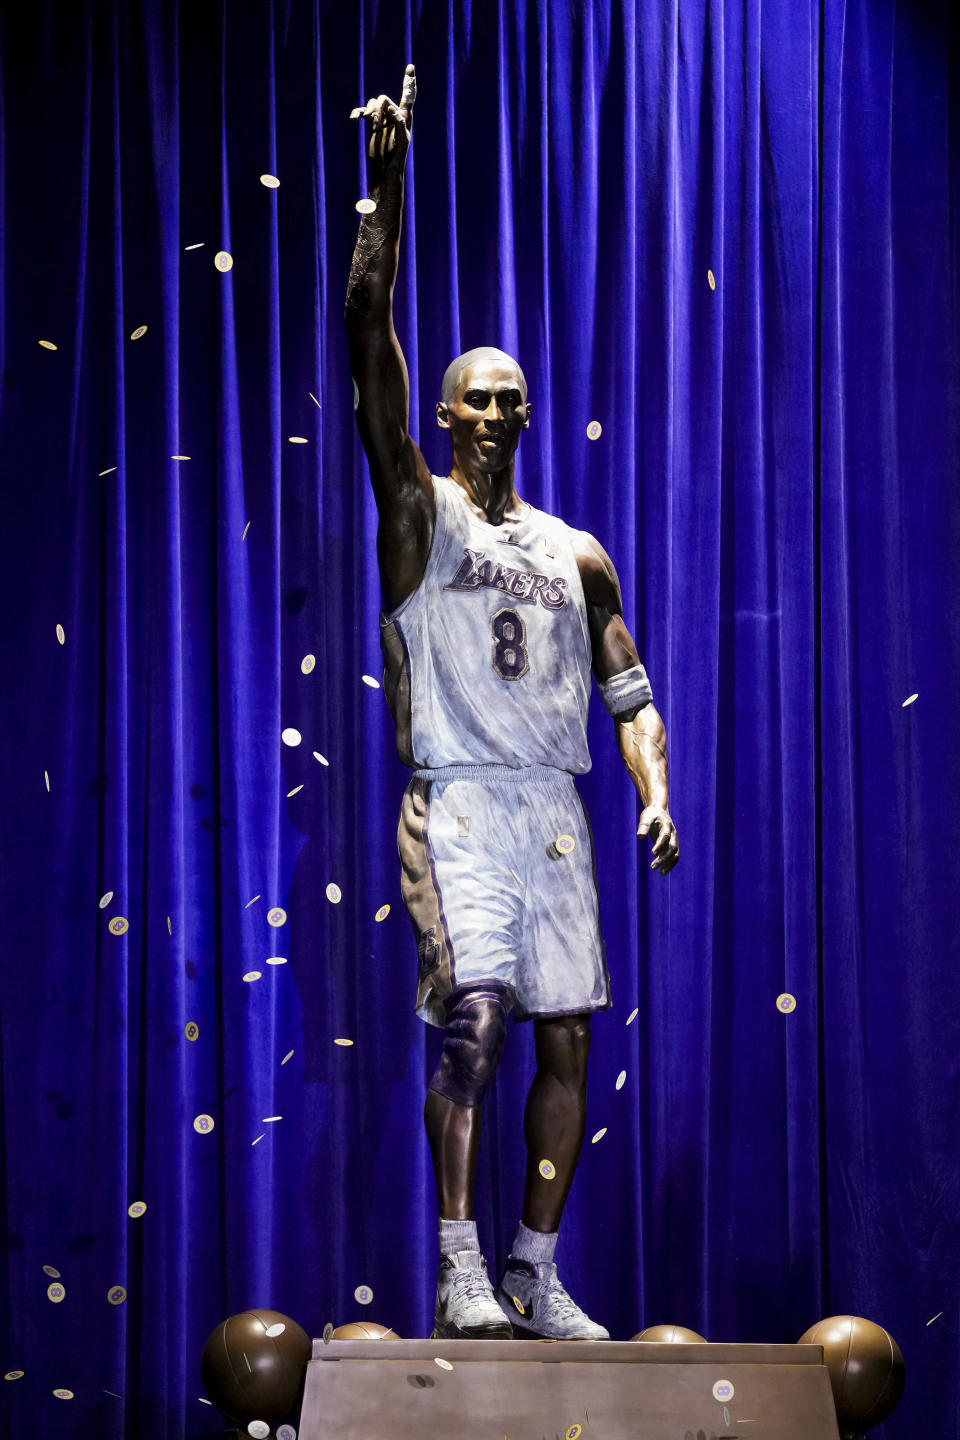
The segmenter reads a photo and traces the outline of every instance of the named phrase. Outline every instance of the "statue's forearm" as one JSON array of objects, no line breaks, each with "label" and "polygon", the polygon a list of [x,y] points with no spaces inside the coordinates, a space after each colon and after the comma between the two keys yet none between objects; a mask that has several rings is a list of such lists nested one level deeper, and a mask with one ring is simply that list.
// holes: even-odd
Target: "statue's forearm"
[{"label": "statue's forearm", "polygon": [[362,218],[354,251],[347,288],[345,317],[349,325],[351,319],[379,313],[389,315],[398,264],[404,183],[402,174],[386,176],[371,192],[371,199],[375,200],[377,209]]},{"label": "statue's forearm", "polygon": [[668,810],[669,795],[668,776],[667,739],[662,719],[653,704],[646,704],[629,720],[615,720],[619,751],[640,795],[644,807],[653,804]]}]

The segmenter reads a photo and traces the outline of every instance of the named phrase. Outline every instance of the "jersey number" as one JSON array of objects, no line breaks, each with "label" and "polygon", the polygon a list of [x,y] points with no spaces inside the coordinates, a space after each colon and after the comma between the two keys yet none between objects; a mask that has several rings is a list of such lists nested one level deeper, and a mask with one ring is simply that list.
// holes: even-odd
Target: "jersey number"
[{"label": "jersey number", "polygon": [[526,634],[524,622],[514,609],[501,609],[492,617],[492,630],[494,641],[492,649],[492,665],[500,677],[506,680],[516,680],[524,676],[529,668],[529,659],[525,644]]}]

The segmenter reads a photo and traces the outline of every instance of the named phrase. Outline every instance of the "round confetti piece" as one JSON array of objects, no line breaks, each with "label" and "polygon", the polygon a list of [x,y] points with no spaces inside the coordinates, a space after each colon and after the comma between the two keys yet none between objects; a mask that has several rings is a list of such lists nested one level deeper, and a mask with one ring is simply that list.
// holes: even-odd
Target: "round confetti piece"
[{"label": "round confetti piece", "polygon": [[39,340],[39,345],[44,348],[52,351],[56,351],[58,347],[55,343],[45,340]]},{"label": "round confetti piece", "polygon": [[278,178],[270,174],[261,174],[259,178],[261,184],[267,188],[275,189],[279,187],[280,183]]},{"label": "round confetti piece", "polygon": [[45,769],[44,774],[45,785],[48,792],[50,791],[50,785],[49,774]]},{"label": "round confetti piece", "polygon": [[270,1427],[268,1423],[262,1420],[255,1419],[249,1422],[247,1426],[247,1433],[255,1440],[265,1440],[270,1434]]},{"label": "round confetti piece", "polygon": [[354,1298],[358,1303],[366,1305],[372,1302],[373,1298],[373,1290],[368,1286],[362,1284],[355,1289],[354,1294]]},{"label": "round confetti piece", "polygon": [[434,1363],[440,1368],[449,1371],[453,1371],[454,1367],[452,1363],[441,1357],[434,1357]]},{"label": "round confetti piece", "polygon": [[291,798],[300,792],[305,786],[301,783],[286,793],[286,798]]},{"label": "round confetti piece", "polygon": [[42,1268],[45,1274],[53,1278],[57,1279],[61,1278],[61,1272],[51,1265],[44,1264]]},{"label": "round confetti piece", "polygon": [[123,1286],[115,1286],[108,1291],[107,1296],[109,1303],[116,1306],[123,1303],[127,1297],[127,1292]]},{"label": "round confetti piece", "polygon": [[556,1174],[555,1165],[548,1159],[544,1159],[539,1162],[538,1169],[541,1176],[549,1181],[554,1178]]},{"label": "round confetti piece", "polygon": [[796,999],[792,994],[784,993],[777,997],[777,1009],[786,1014],[792,1012],[796,1007]]},{"label": "round confetti piece", "polygon": [[249,530],[251,522],[248,520],[243,530],[241,538],[242,542],[245,541],[246,536]]},{"label": "round confetti piece", "polygon": [[591,1143],[597,1143],[607,1132],[607,1127],[603,1127],[593,1135]]},{"label": "round confetti piece", "polygon": [[716,285],[714,274],[711,269],[708,269],[707,274],[707,278],[710,289],[715,291]]},{"label": "round confetti piece", "polygon": [[146,1212],[147,1206],[145,1201],[136,1201],[129,1206],[127,1213],[132,1218],[139,1218]]},{"label": "round confetti piece", "polygon": [[719,1401],[727,1401],[733,1398],[735,1394],[735,1389],[733,1384],[729,1380],[723,1379],[716,1381],[712,1388],[712,1393],[715,1399]]},{"label": "round confetti piece", "polygon": [[289,1424],[283,1424],[276,1430],[276,1440],[297,1440],[297,1433],[295,1428]]},{"label": "round confetti piece", "polygon": [[313,757],[321,764],[325,766],[329,766],[329,760],[318,752],[313,752]]},{"label": "round confetti piece", "polygon": [[630,1025],[638,1015],[638,1010],[636,1007],[631,1013],[626,1022],[626,1025]]},{"label": "round confetti piece", "polygon": [[266,964],[275,966],[288,963],[287,957],[277,956],[267,957]]},{"label": "round confetti piece", "polygon": [[74,1398],[74,1392],[65,1388],[55,1388],[52,1392],[55,1397],[62,1399],[70,1399]]},{"label": "round confetti piece", "polygon": [[517,1296],[512,1296],[511,1298],[515,1307],[520,1314],[525,1314],[525,1309],[522,1303]]},{"label": "round confetti piece", "polygon": [[268,1337],[273,1338],[279,1336],[285,1331],[286,1327],[285,1323],[279,1322],[267,1327],[265,1332]]},{"label": "round confetti piece", "polygon": [[626,1071],[622,1070],[618,1075],[615,1087],[618,1091],[622,1088],[626,1080]]},{"label": "round confetti piece", "polygon": [[374,919],[376,923],[380,923],[385,920],[390,913],[391,908],[389,904],[383,904],[375,913]]},{"label": "round confetti piece", "polygon": [[361,678],[364,684],[371,688],[380,689],[380,682],[373,677],[366,674],[363,674]]},{"label": "round confetti piece", "polygon": [[311,653],[304,656],[301,662],[300,667],[303,674],[308,675],[314,670],[316,663],[316,657]]},{"label": "round confetti piece", "polygon": [[193,1122],[193,1128],[199,1133],[209,1133],[214,1129],[215,1121],[209,1114],[201,1113],[196,1116]]},{"label": "round confetti piece", "polygon": [[590,440],[597,440],[602,435],[602,427],[600,422],[596,421],[592,421],[587,425],[586,434]]},{"label": "round confetti piece", "polygon": [[199,1027],[195,1021],[189,1021],[185,1027],[185,1035],[188,1040],[193,1041],[197,1040],[199,1032]]},{"label": "round confetti piece", "polygon": [[564,855],[570,854],[575,848],[576,843],[573,837],[568,834],[562,834],[555,839],[554,846],[558,853]]},{"label": "round confetti piece", "polygon": [[303,739],[300,731],[293,727],[287,727],[281,733],[281,739],[284,744],[291,747],[295,747],[299,745]]},{"label": "round confetti piece", "polygon": [[276,929],[286,923],[287,917],[286,911],[281,907],[275,907],[267,912],[267,923]]},{"label": "round confetti piece", "polygon": [[915,702],[918,698],[918,693],[913,693],[902,702],[901,708],[905,708]]},{"label": "round confetti piece", "polygon": [[322,1337],[324,1344],[329,1344],[334,1328],[332,1322],[327,1322],[324,1328]]},{"label": "round confetti piece", "polygon": [[281,1065],[286,1064],[296,1051],[290,1050],[285,1056],[281,1062]]},{"label": "round confetti piece", "polygon": [[348,1047],[353,1046],[354,1042],[352,1039],[346,1038],[334,1038],[334,1044],[343,1047]]},{"label": "round confetti piece", "polygon": [[244,982],[251,983],[261,978],[262,972],[256,970],[252,970],[245,973],[242,978]]},{"label": "round confetti piece", "polygon": [[377,207],[376,202],[368,197],[366,197],[356,202],[355,208],[358,213],[365,215],[373,213]]},{"label": "round confetti piece", "polygon": [[56,638],[62,646],[65,642],[65,633],[62,624],[58,623],[56,626]]},{"label": "round confetti piece", "polygon": [[330,903],[335,904],[339,903],[342,897],[342,893],[339,886],[332,882],[327,885],[325,892],[326,897]]},{"label": "round confetti piece", "polygon": [[104,895],[99,900],[98,905],[101,910],[106,908],[110,903],[114,896],[114,892],[111,890],[104,893]]},{"label": "round confetti piece", "polygon": [[126,932],[129,928],[129,922],[124,916],[115,916],[109,923],[108,928],[111,933],[115,935],[120,935]]},{"label": "round confetti piece", "polygon": [[13,1381],[17,1379],[22,1378],[25,1372],[21,1370],[12,1370],[4,1374],[4,1379],[8,1381]]},{"label": "round confetti piece", "polygon": [[65,1297],[65,1288],[61,1282],[53,1282],[47,1288],[47,1297],[54,1303],[61,1303]]},{"label": "round confetti piece", "polygon": [[565,1433],[565,1440],[578,1440],[582,1432],[582,1426],[578,1424],[572,1424]]},{"label": "round confetti piece", "polygon": [[288,436],[288,443],[299,444],[305,444],[309,443],[307,437],[295,436]]},{"label": "round confetti piece", "polygon": [[132,332],[130,336],[130,340],[137,340],[147,333],[147,325],[141,325]]},{"label": "round confetti piece", "polygon": [[233,259],[229,252],[221,251],[215,254],[214,261],[215,267],[220,271],[225,273],[231,270],[233,266]]}]

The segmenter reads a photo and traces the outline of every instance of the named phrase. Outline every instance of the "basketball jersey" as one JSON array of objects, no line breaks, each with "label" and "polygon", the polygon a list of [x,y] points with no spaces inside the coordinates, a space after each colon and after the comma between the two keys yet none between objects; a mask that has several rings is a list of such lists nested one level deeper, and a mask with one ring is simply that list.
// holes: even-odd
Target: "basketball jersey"
[{"label": "basketball jersey", "polygon": [[399,757],[409,766],[432,769],[454,764],[549,765],[575,774],[591,768],[585,729],[591,685],[591,646],[584,595],[573,546],[576,533],[562,521],[530,506],[519,519],[495,526],[475,515],[452,478],[433,477],[436,516],[432,546],[420,586],[389,616],[381,616],[384,688],[395,724]]}]

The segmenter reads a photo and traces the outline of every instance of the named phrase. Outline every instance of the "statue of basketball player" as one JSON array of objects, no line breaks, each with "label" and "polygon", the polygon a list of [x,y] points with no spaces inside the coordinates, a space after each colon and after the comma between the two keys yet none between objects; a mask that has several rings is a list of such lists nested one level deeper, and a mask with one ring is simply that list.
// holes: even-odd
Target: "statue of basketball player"
[{"label": "statue of basketball player", "polygon": [[[369,192],[377,207],[361,221],[349,279],[345,315],[358,421],[379,514],[377,548],[383,599],[384,690],[396,725],[398,754],[415,772],[404,794],[399,829],[403,895],[419,940],[418,1015],[445,1030],[442,1057],[427,1094],[425,1116],[438,1193],[440,1252],[433,1338],[610,1338],[567,1295],[553,1262],[559,1223],[583,1141],[591,1012],[611,1006],[599,921],[590,828],[572,777],[589,769],[586,723],[592,671],[615,725],[620,752],[643,802],[637,835],[652,837],[652,868],[665,875],[678,861],[678,841],[668,810],[666,738],[637,649],[623,621],[618,580],[610,559],[595,539],[522,501],[514,486],[515,450],[532,416],[524,377],[517,362],[496,348],[473,349],[452,362],[443,379],[436,417],[453,442],[450,475],[433,477],[408,429],[408,376],[392,321],[406,161],[416,89],[413,65],[407,67],[399,106],[382,94],[353,113],[369,120]],[[490,1284],[472,1215],[482,1097],[498,1066],[511,1008],[517,1019],[533,1019],[537,1068],[525,1107],[526,1175],[522,1220],[497,1293]]]}]

